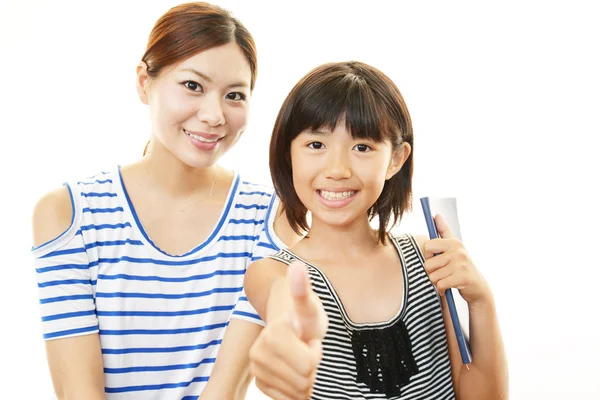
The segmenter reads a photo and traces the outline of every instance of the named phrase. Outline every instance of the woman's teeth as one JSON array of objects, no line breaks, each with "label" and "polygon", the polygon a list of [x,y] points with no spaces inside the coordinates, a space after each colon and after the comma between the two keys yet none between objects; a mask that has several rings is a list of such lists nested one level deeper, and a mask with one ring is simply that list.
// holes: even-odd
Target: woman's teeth
[{"label": "woman's teeth", "polygon": [[209,143],[213,143],[217,142],[220,138],[219,138],[212,140],[207,139],[203,137],[192,134],[187,131],[184,130],[185,134],[193,138],[202,142]]},{"label": "woman's teeth", "polygon": [[347,198],[352,196],[357,192],[355,191],[333,192],[330,191],[320,190],[319,191],[320,195],[327,200],[339,200]]}]

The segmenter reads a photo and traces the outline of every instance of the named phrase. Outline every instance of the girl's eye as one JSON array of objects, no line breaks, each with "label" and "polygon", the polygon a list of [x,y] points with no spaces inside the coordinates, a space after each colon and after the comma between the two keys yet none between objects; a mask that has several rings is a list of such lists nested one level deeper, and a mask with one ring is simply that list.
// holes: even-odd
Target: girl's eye
[{"label": "girl's eye", "polygon": [[238,92],[227,93],[226,97],[228,100],[237,101],[242,101],[246,99],[246,97],[244,93]]},{"label": "girl's eye", "polygon": [[309,148],[317,150],[322,149],[324,148],[324,144],[320,142],[312,142],[308,144],[308,146]]},{"label": "girl's eye", "polygon": [[355,149],[359,151],[360,152],[367,152],[373,149],[368,145],[364,144],[359,144],[355,146]]},{"label": "girl's eye", "polygon": [[186,81],[182,83],[187,89],[192,91],[195,92],[200,92],[202,91],[202,87],[199,83],[192,81]]}]

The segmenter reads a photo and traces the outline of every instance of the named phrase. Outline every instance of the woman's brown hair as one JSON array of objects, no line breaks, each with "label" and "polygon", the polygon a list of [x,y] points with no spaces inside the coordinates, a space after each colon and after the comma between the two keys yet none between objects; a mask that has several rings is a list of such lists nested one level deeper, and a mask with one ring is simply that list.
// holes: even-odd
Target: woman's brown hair
[{"label": "woman's brown hair", "polygon": [[[309,229],[306,217],[307,210],[298,197],[293,185],[291,157],[291,143],[302,131],[324,129],[333,130],[341,118],[345,119],[346,128],[353,138],[367,138],[380,142],[387,140],[391,142],[393,150],[397,150],[406,141],[414,150],[412,124],[408,110],[400,91],[390,78],[376,68],[360,62],[352,61],[325,64],[316,68],[301,79],[291,91],[282,105],[276,121],[271,139],[269,164],[273,182],[291,227],[298,234]],[[410,209],[412,197],[413,152],[412,150],[400,171],[386,181],[382,192],[375,204],[368,211],[370,220],[377,215],[379,219],[379,241],[384,243],[390,220],[395,224],[400,220],[404,211]]]}]

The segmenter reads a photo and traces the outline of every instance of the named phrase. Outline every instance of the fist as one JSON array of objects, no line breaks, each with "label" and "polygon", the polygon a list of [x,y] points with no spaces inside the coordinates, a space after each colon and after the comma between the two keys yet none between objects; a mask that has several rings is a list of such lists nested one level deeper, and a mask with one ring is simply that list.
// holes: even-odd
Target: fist
[{"label": "fist", "polygon": [[310,397],[318,366],[322,356],[322,341],[327,329],[327,317],[322,304],[318,297],[312,290],[305,265],[299,262],[292,262],[289,267],[287,279],[275,283],[270,295],[269,302],[288,301],[290,306],[282,313],[271,321],[269,320],[250,350],[250,372],[255,376],[256,386],[265,394],[275,400],[306,399]]}]

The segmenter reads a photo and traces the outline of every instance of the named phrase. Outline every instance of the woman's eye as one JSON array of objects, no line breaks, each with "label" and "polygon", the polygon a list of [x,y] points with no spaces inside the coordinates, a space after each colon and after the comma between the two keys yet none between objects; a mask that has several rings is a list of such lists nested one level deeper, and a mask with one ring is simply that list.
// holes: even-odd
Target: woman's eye
[{"label": "woman's eye", "polygon": [[363,144],[359,144],[355,146],[355,149],[359,151],[360,152],[366,152],[372,150],[372,149],[369,145]]},{"label": "woman's eye", "polygon": [[245,100],[246,98],[245,94],[240,92],[234,92],[226,94],[226,97],[228,100],[239,101]]},{"label": "woman's eye", "polygon": [[202,86],[196,82],[192,81],[185,81],[184,83],[183,81],[183,85],[189,90],[196,92],[202,91]]},{"label": "woman's eye", "polygon": [[324,144],[320,142],[312,142],[308,144],[308,147],[312,149],[318,150],[324,148]]}]

